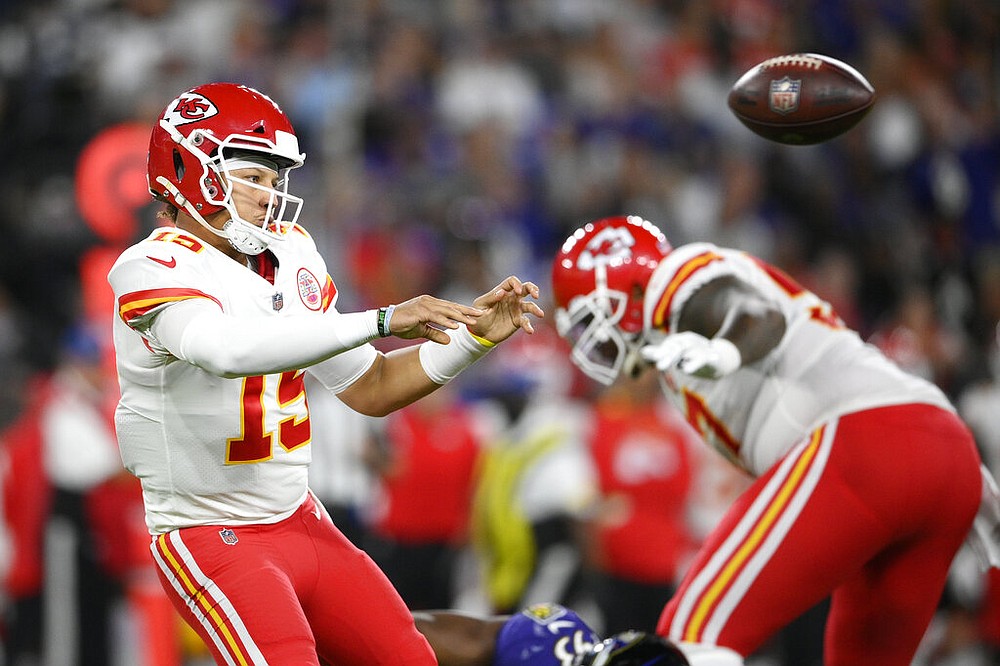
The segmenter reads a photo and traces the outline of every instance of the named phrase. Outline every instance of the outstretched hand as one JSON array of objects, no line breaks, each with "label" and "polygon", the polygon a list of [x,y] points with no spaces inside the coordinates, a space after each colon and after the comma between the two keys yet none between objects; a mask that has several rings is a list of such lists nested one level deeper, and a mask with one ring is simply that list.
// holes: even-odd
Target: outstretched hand
[{"label": "outstretched hand", "polygon": [[710,379],[717,379],[734,371],[742,365],[739,351],[730,341],[720,338],[710,339],[691,331],[686,331],[668,335],[658,343],[644,346],[641,350],[642,357],[663,373],[674,368],[690,375]]},{"label": "outstretched hand", "polygon": [[475,299],[474,306],[483,312],[474,323],[469,324],[469,329],[474,335],[494,343],[502,342],[520,329],[530,334],[534,332],[531,316],[542,318],[545,314],[536,302],[540,294],[538,286],[531,282],[523,282],[515,276],[509,276],[489,292]]},{"label": "outstretched hand", "polygon": [[478,307],[464,305],[426,295],[422,295],[396,305],[390,321],[390,330],[392,335],[404,339],[414,339],[423,338],[447,345],[450,339],[445,329],[454,329],[463,324],[471,327],[484,312]]}]

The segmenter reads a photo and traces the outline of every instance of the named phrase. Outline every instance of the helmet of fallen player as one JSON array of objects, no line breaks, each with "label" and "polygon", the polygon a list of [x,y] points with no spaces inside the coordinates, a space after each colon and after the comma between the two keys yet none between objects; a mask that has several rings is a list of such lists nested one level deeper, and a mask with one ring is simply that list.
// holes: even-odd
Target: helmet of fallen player
[{"label": "helmet of fallen player", "polygon": [[584,654],[580,655],[572,662],[573,666],[690,666],[689,662],[682,651],[671,642],[655,634],[637,631],[628,631],[617,634],[596,644]]},{"label": "helmet of fallen player", "polygon": [[498,666],[559,666],[571,664],[574,658],[589,651],[601,639],[577,613],[561,605],[552,603],[537,603],[529,606],[509,618],[501,628],[497,636],[493,665]]},{"label": "helmet of fallen player", "polygon": [[671,249],[666,237],[656,226],[637,216],[615,216],[590,222],[577,229],[563,244],[552,265],[552,291],[556,308],[555,321],[558,333],[572,345],[571,359],[587,375],[604,384],[612,384],[622,372],[630,373],[638,367],[640,339],[643,328],[643,299],[648,282],[655,268]]},{"label": "helmet of fallen player", "polygon": [[[305,155],[300,152],[297,138],[289,119],[273,100],[253,88],[233,83],[219,82],[201,85],[184,92],[167,105],[152,128],[147,164],[148,187],[153,197],[182,209],[214,234],[227,238],[237,250],[246,254],[260,254],[270,242],[282,239],[293,228],[301,209],[302,199],[288,193],[288,171],[303,164]],[[231,196],[236,183],[258,190],[268,197],[268,207],[262,224],[242,219]],[[277,173],[277,187],[236,177],[233,172],[250,167],[264,167]],[[209,224],[204,217],[225,209],[231,216],[220,231]]]}]

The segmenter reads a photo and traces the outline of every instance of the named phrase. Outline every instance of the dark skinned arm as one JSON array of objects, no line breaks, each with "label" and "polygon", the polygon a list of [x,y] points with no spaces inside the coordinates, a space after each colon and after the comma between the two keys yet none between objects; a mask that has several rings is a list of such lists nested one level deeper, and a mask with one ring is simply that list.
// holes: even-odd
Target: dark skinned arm
[{"label": "dark skinned arm", "polygon": [[721,337],[733,343],[740,352],[743,364],[751,363],[764,357],[779,344],[786,330],[786,322],[783,314],[752,287],[732,276],[725,276],[711,281],[696,291],[685,305],[678,323],[678,331],[692,331],[708,338]]},{"label": "dark skinned arm", "polygon": [[491,666],[493,659],[497,634],[510,616],[498,616],[482,617],[462,612],[445,610],[413,612],[413,616],[418,630],[425,636],[436,654],[440,666]]}]

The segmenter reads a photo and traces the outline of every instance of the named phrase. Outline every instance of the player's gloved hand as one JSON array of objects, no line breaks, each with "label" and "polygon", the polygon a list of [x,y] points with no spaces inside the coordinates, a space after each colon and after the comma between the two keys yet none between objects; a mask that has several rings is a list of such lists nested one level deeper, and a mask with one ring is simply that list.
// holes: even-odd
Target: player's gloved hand
[{"label": "player's gloved hand", "polygon": [[687,374],[708,379],[717,379],[734,371],[740,367],[742,361],[740,352],[732,342],[723,338],[714,338],[710,339],[690,330],[666,336],[663,340],[656,344],[644,346],[641,351],[643,358],[656,366],[658,370],[663,371],[675,368]]}]

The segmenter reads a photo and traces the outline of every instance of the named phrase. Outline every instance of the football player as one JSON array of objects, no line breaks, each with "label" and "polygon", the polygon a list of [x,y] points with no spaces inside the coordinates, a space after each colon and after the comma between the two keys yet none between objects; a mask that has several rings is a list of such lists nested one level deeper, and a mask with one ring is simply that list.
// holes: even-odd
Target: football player
[{"label": "football player", "polygon": [[[279,105],[257,90],[229,83],[210,83],[186,91],[168,104],[151,129],[147,178],[152,196],[166,204],[163,225],[122,253],[108,275],[118,305],[113,330],[121,395],[115,418],[123,463],[141,481],[152,552],[163,586],[179,612],[207,643],[218,664],[362,664],[435,664],[435,655],[387,577],[339,532],[307,486],[311,432],[304,378],[306,371],[353,409],[372,416],[384,415],[437,389],[518,330],[533,332],[531,317],[542,317],[537,286],[511,275],[469,306],[422,295],[395,305],[350,314],[336,311],[338,291],[309,233],[297,223],[302,201],[289,190],[289,173],[304,162],[294,130]],[[389,335],[428,341],[383,355],[368,342]]]},{"label": "football player", "polygon": [[823,662],[829,666],[908,666],[938,604],[953,556],[969,534],[979,546],[992,545],[972,526],[978,510],[988,530],[987,512],[996,510],[993,483],[980,463],[973,438],[943,393],[932,383],[905,373],[846,326],[828,304],[773,266],[739,251],[699,242],[672,248],[658,227],[633,216],[599,219],[573,232],[554,259],[552,276],[557,328],[572,344],[572,360],[595,380],[611,384],[620,374],[656,370],[664,391],[708,444],[755,479],[710,535],[659,619],[657,633],[683,646],[687,642],[726,646],[746,657],[808,608],[832,594]]},{"label": "football player", "polygon": [[425,634],[435,650],[440,666],[743,666],[742,658],[733,651],[715,646],[689,644],[679,645],[654,634],[634,631],[622,632],[602,641],[576,612],[559,605],[551,603],[532,604],[515,615],[484,617],[453,611],[428,611],[414,613],[417,626]]},{"label": "football player", "polygon": [[690,666],[690,662],[676,646],[660,636],[637,631],[625,631],[596,643],[587,651],[583,653],[572,662],[572,666]]},{"label": "football player", "polygon": [[571,666],[577,657],[588,652],[600,639],[587,623],[574,611],[555,603],[535,603],[514,614],[484,617],[455,611],[422,611],[414,613],[417,628],[429,639],[441,666]]}]

